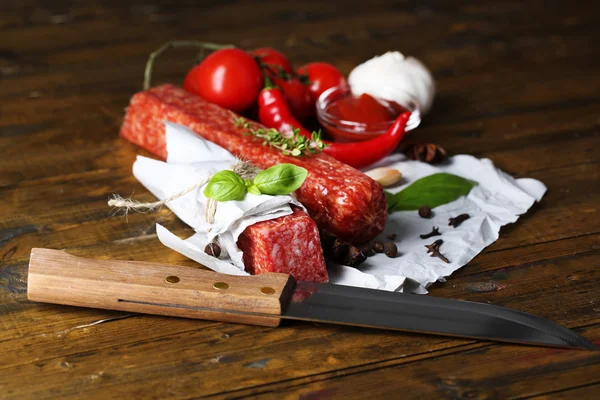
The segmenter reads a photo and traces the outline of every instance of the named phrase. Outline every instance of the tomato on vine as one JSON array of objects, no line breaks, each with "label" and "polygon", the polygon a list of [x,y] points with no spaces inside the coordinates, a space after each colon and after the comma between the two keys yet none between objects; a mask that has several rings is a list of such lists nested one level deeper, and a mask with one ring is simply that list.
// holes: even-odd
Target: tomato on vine
[{"label": "tomato on vine", "polygon": [[251,55],[244,51],[236,48],[227,48],[213,52],[189,71],[184,81],[184,90],[194,93],[211,102],[235,112],[242,112],[254,104],[263,86],[263,74],[257,62]]},{"label": "tomato on vine", "polygon": [[281,52],[272,48],[258,48],[251,51],[251,54],[259,58],[260,62],[265,65],[274,69],[280,68],[284,71],[289,74],[293,73],[293,65],[285,55]]},{"label": "tomato on vine", "polygon": [[321,94],[325,91],[333,87],[346,83],[346,80],[342,73],[334,66],[328,63],[322,62],[314,62],[305,65],[305,66],[298,68],[297,73],[301,75],[306,75],[311,83],[309,89],[313,102],[316,102]]}]

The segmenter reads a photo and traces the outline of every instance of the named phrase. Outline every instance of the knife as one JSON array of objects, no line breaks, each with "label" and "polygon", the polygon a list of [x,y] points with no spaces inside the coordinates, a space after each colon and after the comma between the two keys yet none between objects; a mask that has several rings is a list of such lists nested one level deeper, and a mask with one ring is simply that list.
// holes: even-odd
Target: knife
[{"label": "knife", "polygon": [[29,300],[67,305],[258,325],[276,327],[284,319],[299,320],[415,332],[535,345],[589,349],[599,349],[596,345],[570,330],[546,319],[522,312],[488,304],[328,284],[297,281],[287,274],[269,273],[252,276],[233,276],[194,268],[142,262],[85,259],[57,250],[34,248],[31,252],[27,291]]}]

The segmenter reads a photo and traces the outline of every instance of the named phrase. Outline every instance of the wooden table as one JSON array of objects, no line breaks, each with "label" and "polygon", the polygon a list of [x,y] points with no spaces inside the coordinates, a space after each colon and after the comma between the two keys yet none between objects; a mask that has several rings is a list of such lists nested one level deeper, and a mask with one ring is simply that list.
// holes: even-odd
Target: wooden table
[{"label": "wooden table", "polygon": [[[275,0],[262,3],[213,1],[211,6],[171,5],[172,1],[92,2],[85,6],[65,1],[48,2],[25,0],[0,4],[0,356],[0,399],[91,398],[194,398],[198,397],[331,398],[589,398],[600,392],[600,354],[304,323],[287,323],[278,329],[120,313],[28,302],[26,294],[28,256],[32,247],[56,248],[91,258],[140,260],[194,266],[193,262],[159,244],[154,227],[157,221],[184,237],[192,231],[165,209],[156,214],[131,214],[126,218],[111,215],[106,203],[110,193],[132,194],[141,201],[154,199],[131,175],[131,164],[141,151],[118,137],[119,125],[130,96],[140,89],[146,56],[166,40],[190,38],[250,47],[270,46],[283,50],[296,64],[325,59],[348,73],[355,64],[393,48],[422,59],[436,75],[439,91],[433,110],[415,135],[442,145],[451,153],[468,153],[489,158],[513,176],[538,178],[549,186],[548,194],[526,216],[501,231],[500,239],[442,284],[433,285],[430,295],[499,304],[550,318],[600,343],[599,194],[600,58],[598,8],[578,2],[416,2],[400,1],[312,2],[301,5]],[[194,57],[193,51],[176,50],[157,64],[155,81],[180,82]]]}]

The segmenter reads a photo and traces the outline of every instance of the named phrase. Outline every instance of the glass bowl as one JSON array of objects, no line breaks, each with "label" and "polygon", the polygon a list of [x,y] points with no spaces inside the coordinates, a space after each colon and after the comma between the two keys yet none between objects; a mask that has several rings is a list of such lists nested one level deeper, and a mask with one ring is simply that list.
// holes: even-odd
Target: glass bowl
[{"label": "glass bowl", "polygon": [[331,135],[334,140],[339,142],[360,141],[371,139],[386,132],[398,115],[406,111],[411,111],[412,113],[407,125],[406,131],[412,130],[418,126],[421,120],[418,103],[414,97],[408,94],[405,95],[406,101],[401,104],[378,98],[374,98],[385,107],[392,111],[394,117],[388,121],[383,121],[379,123],[365,123],[341,119],[329,111],[335,103],[352,95],[350,88],[346,83],[329,89],[322,93],[317,101],[316,108],[317,118],[324,129]]}]

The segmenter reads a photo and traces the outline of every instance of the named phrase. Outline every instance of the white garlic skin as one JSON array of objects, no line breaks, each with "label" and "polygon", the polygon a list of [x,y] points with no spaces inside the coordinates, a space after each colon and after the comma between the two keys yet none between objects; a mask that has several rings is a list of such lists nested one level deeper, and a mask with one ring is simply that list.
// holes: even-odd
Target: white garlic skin
[{"label": "white garlic skin", "polygon": [[435,94],[435,84],[431,73],[418,59],[411,57],[405,57],[401,52],[391,51],[375,57],[355,67],[350,74],[348,80],[352,93],[357,96],[365,93],[378,98],[396,102],[401,105],[407,105],[413,99],[417,101],[421,113],[425,114],[430,110]]}]

